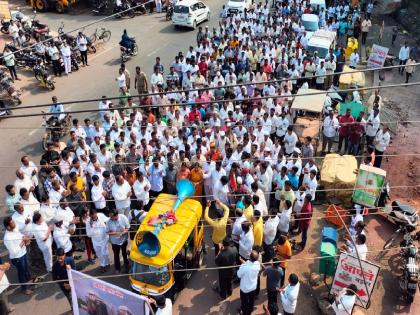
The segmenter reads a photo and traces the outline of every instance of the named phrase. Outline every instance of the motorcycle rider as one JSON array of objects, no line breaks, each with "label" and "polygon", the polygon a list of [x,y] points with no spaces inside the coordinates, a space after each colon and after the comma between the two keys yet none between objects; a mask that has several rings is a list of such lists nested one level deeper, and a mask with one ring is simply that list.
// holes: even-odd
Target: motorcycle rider
[{"label": "motorcycle rider", "polygon": [[41,58],[44,63],[46,62],[46,47],[42,42],[40,38],[36,38],[36,43],[34,47],[35,53],[37,56]]},{"label": "motorcycle rider", "polygon": [[64,119],[65,118],[64,107],[61,103],[58,103],[58,100],[56,96],[53,96],[52,99],[52,106],[51,104],[49,108],[47,113],[52,114],[48,120],[55,118],[56,118],[60,121]]},{"label": "motorcycle rider", "polygon": [[119,45],[129,50],[129,52],[132,52],[133,50],[134,45],[135,41],[134,38],[129,37],[126,30],[124,29],[121,41],[120,40]]}]

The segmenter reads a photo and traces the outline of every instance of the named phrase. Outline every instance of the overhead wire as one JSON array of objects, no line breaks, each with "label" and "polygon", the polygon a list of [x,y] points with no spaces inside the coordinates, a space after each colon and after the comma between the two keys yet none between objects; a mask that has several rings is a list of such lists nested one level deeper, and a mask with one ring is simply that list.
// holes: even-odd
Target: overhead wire
[{"label": "overhead wire", "polygon": [[[389,213],[381,210],[386,209],[386,207],[364,207],[363,210],[375,210],[376,212],[361,213],[363,217],[380,216],[385,216]],[[329,213],[322,216],[312,216],[310,220],[326,220],[340,217],[337,214]],[[136,227],[140,228],[144,226],[150,227],[151,225],[147,223],[130,223],[130,227]],[[31,229],[25,229],[23,234],[28,235],[30,240],[36,240],[36,238],[34,237]],[[203,218],[199,219],[199,223],[202,223],[203,228],[213,228],[213,225],[207,224],[204,222],[208,222]],[[89,235],[85,234],[72,234],[67,237],[71,238],[90,237]],[[185,222],[197,221],[196,219],[188,220],[184,219],[181,223],[179,220],[175,223],[186,227]],[[82,231],[86,229],[86,227],[81,227],[77,224],[72,230],[77,231]],[[292,221],[298,222],[303,220],[307,220],[307,218],[294,217]],[[345,218],[354,216],[352,214],[340,214],[341,217]],[[240,218],[235,216],[228,216],[227,219],[232,220]],[[359,210],[354,208],[346,208],[347,213],[353,210]],[[271,218],[277,215],[268,215],[263,218]],[[232,226],[235,224],[227,222],[226,226]],[[129,231],[128,234],[137,233],[137,231]],[[91,229],[99,229],[103,227],[91,227]],[[0,240],[0,244],[4,242],[1,238]],[[21,240],[19,239],[9,239],[12,240]],[[415,225],[419,227],[419,224]],[[101,211],[96,211],[99,213]],[[4,230],[0,232],[5,232]],[[317,208],[317,206],[314,207]]]},{"label": "overhead wire", "polygon": [[[108,275],[89,276],[90,278],[101,279],[115,278],[132,276],[139,275],[180,272],[209,271],[228,269],[239,267],[241,265],[232,265],[228,266],[205,267],[195,268],[191,268],[175,269],[164,271],[155,271],[137,272]],[[55,284],[64,282],[68,282],[68,280],[49,280],[49,281],[21,283],[10,283],[11,286],[32,285],[37,286],[49,284]],[[297,258],[285,259],[279,259],[279,262],[292,262],[320,260],[325,259],[325,256],[316,256],[314,257]],[[407,247],[392,247],[387,249],[374,249],[366,251],[366,253],[373,253],[392,252],[394,251],[409,248]],[[73,281],[84,280],[89,280],[89,278],[82,277],[78,278],[73,278]],[[339,254],[335,254],[327,257],[340,257],[341,254],[346,252],[340,252]],[[260,264],[264,266],[272,265],[272,262],[265,262]]]},{"label": "overhead wire", "polygon": [[[352,191],[355,189],[353,188],[331,188],[327,189],[319,189],[313,190],[311,191],[318,192],[327,192],[348,191]],[[420,184],[417,184],[413,185],[403,185],[389,186],[390,189],[396,189],[415,188],[420,187]],[[94,203],[94,201],[66,201],[70,204],[89,203]],[[212,198],[216,195],[212,194],[208,194],[210,195],[199,195],[193,197],[195,198]],[[229,196],[236,197],[249,196],[249,192],[248,194],[229,194]],[[276,193],[275,191],[272,191],[268,192],[264,192],[264,195],[272,195]],[[128,199],[123,199],[126,200],[136,201],[139,199],[135,198],[126,198]],[[25,203],[25,205],[37,205],[40,203]],[[159,197],[152,197],[148,198],[151,200],[155,200]],[[176,200],[176,196],[172,197],[174,198],[165,199],[168,200]],[[105,201],[116,201],[113,199],[105,199]],[[5,206],[8,204],[4,203],[0,203],[0,206]],[[60,204],[58,203],[51,203],[54,204]]]},{"label": "overhead wire", "polygon": [[[291,98],[307,96],[321,95],[328,94],[328,91],[322,91],[318,92],[313,92],[289,95],[272,95],[247,98],[242,100],[230,99],[217,100],[199,101],[189,102],[182,104],[177,103],[173,104],[158,104],[144,105],[122,106],[115,107],[118,110],[131,110],[135,108],[149,108],[172,107],[178,107],[183,105],[187,106],[209,104],[216,104],[228,102],[247,102],[267,99],[282,98]],[[413,82],[411,83],[404,83],[384,85],[345,89],[344,89],[339,92],[347,92],[362,91],[375,90],[379,88],[383,89],[406,86],[407,87],[420,85],[420,82]],[[14,114],[3,116],[2,119],[7,119],[42,116],[51,116],[56,115],[58,113],[42,112],[40,113],[33,113],[17,115]],[[65,111],[61,113],[64,114],[89,113],[96,112],[106,112],[109,110],[103,109],[88,109],[86,110],[81,110]],[[137,95],[123,96],[108,98],[113,100],[115,99],[124,100],[137,97],[142,94]],[[11,110],[19,109],[19,107],[7,108]],[[70,105],[78,102],[69,102]],[[44,106],[50,106],[53,104],[50,103]],[[103,99],[98,99],[95,101],[100,101]]]},{"label": "overhead wire", "polygon": [[[350,71],[345,71],[322,75],[316,75],[309,77],[300,76],[296,78],[284,78],[273,80],[268,80],[257,82],[246,82],[233,84],[223,85],[222,88],[242,87],[243,86],[272,83],[276,83],[289,81],[294,80],[315,79],[318,77],[325,77],[339,75],[344,74],[365,72],[374,71],[384,70],[388,69],[401,68],[402,66],[397,65],[395,66],[384,66],[375,68],[357,69],[353,69]],[[200,88],[182,89],[173,91],[151,92],[133,95],[129,96],[135,98],[153,96],[162,94],[175,93],[182,93],[203,91],[219,89],[221,87],[215,86],[211,86],[207,87]],[[122,98],[121,96],[116,96],[114,97],[110,97],[90,99],[67,101],[59,103],[63,105],[84,103],[91,102],[96,102],[104,100],[118,100]],[[6,107],[5,109],[13,110],[34,108],[43,107],[47,107],[51,105],[51,103],[46,104],[27,105],[16,107]],[[326,90],[323,94],[330,94],[340,92],[344,92],[345,90],[330,91]],[[386,86],[378,85],[377,89],[381,89]],[[415,64],[415,66],[420,65],[420,62]]]},{"label": "overhead wire", "polygon": [[[260,159],[257,157],[252,158],[234,159],[219,159],[209,161],[211,162],[221,162],[225,161],[230,163],[239,162],[249,162],[252,164],[257,161],[261,163],[265,161],[268,162],[280,162],[278,158],[268,158]],[[138,166],[145,166],[145,162],[140,162],[135,163],[125,162],[112,162],[104,164],[97,162],[93,163],[93,165],[98,165],[106,169],[115,165],[130,166],[137,166],[132,170],[135,172]],[[405,156],[413,156],[415,157],[420,155],[420,153],[399,153],[397,154],[386,154],[380,155],[385,158]],[[300,157],[299,160],[318,160],[325,159],[327,155],[321,156],[304,157]],[[21,169],[22,164],[18,165],[0,165],[0,169],[5,168],[16,169]],[[342,158],[343,154],[335,153],[335,155],[328,156],[328,159]],[[367,154],[365,155],[348,155],[356,158],[364,158],[370,155]],[[35,164],[35,163],[29,167],[37,167],[42,168],[46,165]],[[49,164],[48,167],[53,168],[58,167],[59,169],[61,165]],[[205,162],[201,161],[197,161],[195,162],[189,161],[190,164],[194,165],[195,163],[202,164]],[[182,164],[183,161],[174,162],[174,164]],[[292,159],[286,159],[286,164]],[[153,165],[150,160],[149,166]],[[303,170],[305,165],[301,164]],[[192,157],[196,156],[195,153]],[[69,167],[64,165],[63,167]],[[82,170],[85,171],[83,168],[82,166]],[[205,156],[202,154],[203,158]]]},{"label": "overhead wire", "polygon": [[[10,127],[4,126],[0,126],[0,130],[17,130],[26,129],[30,130],[37,129],[50,129],[52,130],[57,129],[61,129],[64,127],[57,126],[53,126],[48,125],[48,126],[31,127],[23,126]],[[420,120],[389,120],[385,121],[381,121],[381,123],[386,125],[391,124],[413,124],[420,123]],[[246,120],[239,120],[234,122],[229,120],[229,127],[236,127],[242,124]],[[274,124],[266,124],[262,119],[252,128],[256,129],[260,125],[263,127],[267,126],[271,126]],[[189,123],[187,124],[183,123],[182,127],[189,128],[198,127],[193,123]],[[169,128],[167,125],[153,125],[152,128],[163,129]],[[340,126],[347,125],[351,125],[357,122],[339,122]],[[136,128],[138,129],[148,125],[139,124],[138,126],[134,125],[129,127],[133,129]],[[304,126],[304,123],[289,123],[288,126]],[[80,128],[90,128],[94,128],[94,126],[80,126]],[[119,131],[129,131],[131,130],[126,130],[119,127]],[[312,117],[314,121],[320,119],[317,117]],[[112,115],[112,111],[108,111],[109,114]],[[113,109],[114,112],[119,110],[117,109]],[[242,126],[246,129],[250,128],[248,127]],[[360,122],[361,125],[366,123]],[[129,121],[125,121],[124,124],[125,124]],[[310,120],[311,117],[307,116]],[[209,121],[205,121],[206,124]],[[100,128],[104,128],[101,125]],[[270,115],[268,118],[271,119]],[[101,122],[99,119],[97,121]],[[233,129],[233,133],[235,132]],[[174,126],[171,127],[175,128]]]}]

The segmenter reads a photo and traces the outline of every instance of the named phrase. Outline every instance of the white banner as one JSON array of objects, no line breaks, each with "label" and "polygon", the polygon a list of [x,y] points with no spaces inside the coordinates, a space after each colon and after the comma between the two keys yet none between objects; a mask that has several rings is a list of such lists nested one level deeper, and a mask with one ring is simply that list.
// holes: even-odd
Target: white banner
[{"label": "white banner", "polygon": [[373,44],[372,49],[370,53],[369,58],[367,62],[367,68],[376,68],[383,67],[387,55],[389,51],[389,48]]},{"label": "white banner", "polygon": [[68,276],[72,294],[73,311],[74,315],[149,315],[150,311],[150,306],[147,297],[133,293],[127,290],[101,280],[68,268]]}]

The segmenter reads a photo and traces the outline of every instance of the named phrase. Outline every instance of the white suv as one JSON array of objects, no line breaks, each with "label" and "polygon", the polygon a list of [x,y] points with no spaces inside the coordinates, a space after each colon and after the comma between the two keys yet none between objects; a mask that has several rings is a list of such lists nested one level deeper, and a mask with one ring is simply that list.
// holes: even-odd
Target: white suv
[{"label": "white suv", "polygon": [[173,15],[172,20],[175,26],[182,26],[191,27],[195,29],[198,24],[210,19],[210,9],[202,2],[195,0],[179,0],[175,6]]},{"label": "white suv", "polygon": [[228,2],[226,6],[228,13],[235,14],[239,12],[244,12],[246,8],[247,10],[251,7],[252,3],[252,0],[228,0]]}]

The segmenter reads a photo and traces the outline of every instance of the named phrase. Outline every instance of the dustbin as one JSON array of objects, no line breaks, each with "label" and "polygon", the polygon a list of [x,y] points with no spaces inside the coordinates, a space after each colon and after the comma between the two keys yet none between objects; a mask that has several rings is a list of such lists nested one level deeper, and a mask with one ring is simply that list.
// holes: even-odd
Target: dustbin
[{"label": "dustbin", "polygon": [[333,276],[335,272],[336,258],[336,246],[333,244],[329,242],[323,242],[321,243],[320,252],[320,256],[322,257],[319,262],[319,272],[320,274],[324,274],[329,276]]},{"label": "dustbin", "polygon": [[335,228],[331,227],[324,227],[322,230],[322,242],[327,242],[331,243],[336,246],[337,246],[338,234],[337,230]]}]

